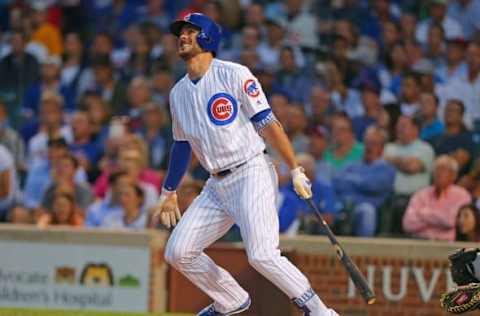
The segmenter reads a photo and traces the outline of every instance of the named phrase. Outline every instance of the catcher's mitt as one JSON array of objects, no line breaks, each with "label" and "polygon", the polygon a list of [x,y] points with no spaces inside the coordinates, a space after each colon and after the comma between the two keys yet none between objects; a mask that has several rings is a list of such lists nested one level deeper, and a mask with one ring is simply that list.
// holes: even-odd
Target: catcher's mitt
[{"label": "catcher's mitt", "polygon": [[474,310],[480,307],[480,283],[473,283],[458,287],[442,295],[440,300],[442,308],[444,308],[448,312],[455,314],[459,314]]}]

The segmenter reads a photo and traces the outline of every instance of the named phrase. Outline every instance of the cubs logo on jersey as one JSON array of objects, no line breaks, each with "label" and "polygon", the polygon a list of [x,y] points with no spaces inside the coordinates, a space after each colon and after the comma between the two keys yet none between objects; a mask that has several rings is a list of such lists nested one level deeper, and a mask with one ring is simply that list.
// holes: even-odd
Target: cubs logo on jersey
[{"label": "cubs logo on jersey", "polygon": [[255,80],[251,79],[249,79],[245,81],[244,86],[244,92],[251,97],[255,97],[259,96],[260,92],[260,91]]},{"label": "cubs logo on jersey", "polygon": [[208,115],[212,123],[219,126],[226,125],[234,121],[237,115],[238,111],[238,107],[237,102],[234,97],[226,93],[217,93],[211,97],[208,103],[207,107]]}]

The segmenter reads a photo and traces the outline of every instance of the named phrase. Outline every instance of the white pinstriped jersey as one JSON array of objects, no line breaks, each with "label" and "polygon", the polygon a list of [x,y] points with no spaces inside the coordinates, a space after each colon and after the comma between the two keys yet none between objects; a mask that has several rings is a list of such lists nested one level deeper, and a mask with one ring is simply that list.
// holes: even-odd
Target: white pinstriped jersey
[{"label": "white pinstriped jersey", "polygon": [[262,152],[265,148],[265,144],[249,119],[257,113],[270,107],[258,81],[252,74],[248,68],[239,64],[213,59],[209,68],[200,80],[195,85],[186,75],[175,85],[170,94],[170,103],[172,119],[173,138],[178,141],[184,140],[188,141],[203,167],[211,173],[227,169],[246,161]]}]

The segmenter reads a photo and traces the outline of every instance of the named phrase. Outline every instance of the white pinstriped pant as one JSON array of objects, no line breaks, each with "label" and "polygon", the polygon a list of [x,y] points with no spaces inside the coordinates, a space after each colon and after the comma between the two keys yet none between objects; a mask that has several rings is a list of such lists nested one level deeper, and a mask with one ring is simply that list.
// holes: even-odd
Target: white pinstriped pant
[{"label": "white pinstriped pant", "polygon": [[300,296],[310,288],[308,280],[293,264],[280,254],[279,245],[279,224],[275,201],[278,188],[277,176],[273,164],[262,154],[253,158],[244,165],[222,179],[210,178],[201,193],[190,206],[170,236],[165,253],[166,260],[214,300],[216,310],[223,313],[237,308],[247,300],[248,294],[233,278],[228,272],[214,263],[203,251],[207,247],[225,234],[234,223],[239,226],[250,264],[292,299]]}]

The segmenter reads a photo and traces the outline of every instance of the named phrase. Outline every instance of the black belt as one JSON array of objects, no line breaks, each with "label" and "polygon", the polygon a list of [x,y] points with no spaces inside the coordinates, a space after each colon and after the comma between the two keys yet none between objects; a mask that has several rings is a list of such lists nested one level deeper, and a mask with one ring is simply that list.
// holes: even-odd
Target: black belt
[{"label": "black belt", "polygon": [[211,175],[217,178],[222,178],[228,175],[240,167],[246,164],[248,160],[247,160],[229,169],[223,170],[216,173],[214,173]]},{"label": "black belt", "polygon": [[[223,170],[216,173],[214,173],[210,174],[214,177],[218,178],[222,178],[230,174],[234,171],[240,167],[244,165],[249,161],[247,160],[229,169]],[[268,152],[265,150],[262,152],[265,154]]]}]

